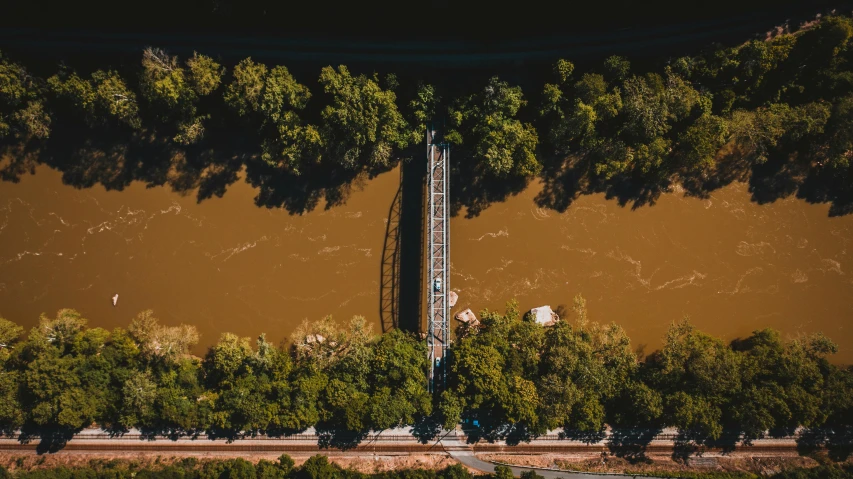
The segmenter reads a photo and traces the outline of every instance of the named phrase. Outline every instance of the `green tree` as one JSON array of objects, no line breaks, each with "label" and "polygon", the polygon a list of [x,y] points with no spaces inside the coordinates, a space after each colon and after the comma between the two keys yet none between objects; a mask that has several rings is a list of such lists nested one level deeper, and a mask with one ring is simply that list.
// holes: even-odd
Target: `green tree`
[{"label": "green tree", "polygon": [[664,396],[663,419],[667,425],[674,426],[686,433],[701,438],[717,439],[723,430],[723,412],[741,390],[741,358],[719,340],[698,331],[686,320],[672,325],[666,335],[664,346],[660,351],[648,359],[644,365],[651,385]]},{"label": "green tree", "polygon": [[442,100],[438,95],[434,86],[430,84],[419,84],[415,97],[411,100],[409,105],[413,128],[411,142],[416,144],[424,140],[426,129],[426,123],[436,117],[438,106]]},{"label": "green tree", "polygon": [[552,429],[563,427],[567,429],[588,432],[597,432],[603,428],[606,411],[603,404],[618,397],[638,367],[636,358],[631,350],[629,341],[622,328],[615,325],[604,326],[588,320],[585,300],[579,296],[575,298],[574,312],[577,317],[574,326],[564,319],[549,330],[545,337],[537,382],[542,405],[539,414],[545,428]]},{"label": "green tree", "polygon": [[828,166],[838,172],[846,172],[853,163],[853,95],[849,95],[839,100],[833,107],[832,114],[827,125],[828,145],[827,152],[825,161]]},{"label": "green tree", "polygon": [[10,321],[0,317],[0,348],[5,350],[13,347],[23,333],[24,328]]},{"label": "green tree", "polygon": [[127,427],[134,427],[140,425],[151,424],[154,419],[154,412],[153,407],[157,394],[157,385],[154,381],[150,372],[146,371],[138,371],[125,381],[122,388],[122,394],[123,398],[121,410],[121,423]]},{"label": "green tree", "polygon": [[220,83],[224,71],[221,66],[210,58],[196,53],[186,63],[187,67],[182,66],[177,58],[158,48],[147,47],[143,52],[140,86],[143,95],[148,101],[161,121],[172,124],[176,127],[177,133],[173,138],[175,142],[186,145],[195,144],[204,137],[204,122],[209,115],[199,115],[198,106],[200,98],[212,94]]},{"label": "green tree", "polygon": [[327,457],[323,455],[316,455],[311,457],[295,471],[295,479],[337,479],[341,474],[341,469],[334,464],[329,463]]},{"label": "green tree", "polygon": [[715,165],[714,157],[719,150],[727,140],[728,136],[727,122],[723,118],[713,115],[703,115],[696,120],[685,132],[681,137],[679,146],[685,166],[691,169],[700,169]]},{"label": "green tree", "polygon": [[307,167],[319,161],[322,140],[316,127],[302,121],[299,114],[307,105],[311,95],[307,87],[298,83],[285,66],[276,66],[271,69],[248,58],[240,62],[234,69],[233,80],[226,89],[225,102],[239,115],[247,118],[258,127],[261,137],[261,158],[269,165],[284,168],[293,173],[299,174]]},{"label": "green tree", "polygon": [[328,159],[348,169],[356,169],[364,167],[386,167],[392,163],[394,148],[403,149],[408,145],[411,138],[410,130],[395,102],[397,97],[394,92],[380,87],[377,74],[370,78],[364,75],[354,76],[342,65],[335,69],[329,66],[322,69],[319,80],[331,102],[322,111],[323,124],[321,134],[327,150]]},{"label": "green tree", "polygon": [[25,418],[25,413],[19,398],[19,391],[21,383],[21,379],[20,374],[16,371],[8,371],[4,370],[0,372],[0,432],[6,433],[10,433],[18,429],[24,424]]},{"label": "green tree", "polygon": [[11,62],[0,53],[0,139],[13,135],[25,139],[33,138],[38,139],[45,139],[50,135],[51,117],[49,112],[44,103],[44,91],[43,82],[33,76],[21,65]]},{"label": "green tree", "polygon": [[518,176],[523,177],[534,175],[542,168],[536,154],[538,136],[532,125],[522,123],[517,118],[519,110],[526,104],[520,87],[513,87],[494,76],[482,91],[464,99],[450,110],[451,128],[447,133],[447,140],[459,144],[465,141],[469,143],[475,161],[482,165],[484,172],[496,177]]},{"label": "green tree", "polygon": [[427,382],[428,360],[424,343],[417,340],[397,329],[381,335],[372,346],[374,353],[371,359],[368,382],[370,389],[370,424],[373,429],[384,429],[413,424],[420,417],[428,416],[432,411],[432,399],[424,386]]},{"label": "green tree", "polygon": [[617,55],[613,55],[604,60],[604,69],[610,79],[616,81],[624,81],[628,76],[630,72],[630,62],[625,58]]},{"label": "green tree", "polygon": [[117,72],[111,70],[107,71],[99,70],[92,74],[91,80],[83,79],[73,72],[63,70],[47,80],[48,86],[54,95],[65,102],[92,127],[112,121],[136,129],[141,128],[141,123],[136,95],[126,84]]},{"label": "green tree", "polygon": [[648,142],[662,136],[668,132],[670,128],[669,120],[670,114],[669,107],[665,93],[665,87],[662,76],[655,74],[649,74],[644,77],[635,76],[625,81],[623,88],[623,111],[626,117],[626,122],[624,130],[626,134],[640,142]]}]

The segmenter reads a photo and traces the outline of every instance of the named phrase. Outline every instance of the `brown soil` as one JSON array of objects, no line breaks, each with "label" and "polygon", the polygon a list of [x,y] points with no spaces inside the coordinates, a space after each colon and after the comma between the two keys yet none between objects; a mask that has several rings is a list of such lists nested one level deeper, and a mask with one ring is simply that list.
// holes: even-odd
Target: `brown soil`
[{"label": "brown soil", "polygon": [[[39,455],[34,452],[17,452],[15,453],[0,453],[0,465],[12,470],[20,469],[25,470],[60,467],[81,467],[114,460],[125,461],[141,466],[167,465],[184,458],[192,457],[203,461],[210,460],[241,458],[254,462],[264,459],[273,461],[277,460],[280,454],[273,453],[257,454],[223,453],[189,453],[178,455],[157,455],[142,453],[130,453],[112,452],[108,453],[88,452],[63,452],[47,455]],[[351,468],[360,472],[369,473],[403,469],[413,469],[417,468],[437,470],[453,465],[457,462],[444,454],[420,455],[350,455],[332,452],[329,456],[329,460],[344,468]],[[293,454],[292,457],[296,465],[300,465],[312,455],[308,454]]]},{"label": "brown soil", "polygon": [[751,453],[713,454],[706,453],[699,457],[692,457],[686,461],[673,459],[670,454],[650,454],[640,460],[630,460],[609,455],[605,456],[593,453],[568,455],[560,454],[527,455],[487,454],[480,455],[481,459],[510,464],[591,472],[599,472],[647,474],[665,471],[670,472],[742,472],[763,475],[771,475],[785,469],[817,466],[819,462],[813,458],[799,456],[795,453],[785,454],[776,453],[764,455]]}]

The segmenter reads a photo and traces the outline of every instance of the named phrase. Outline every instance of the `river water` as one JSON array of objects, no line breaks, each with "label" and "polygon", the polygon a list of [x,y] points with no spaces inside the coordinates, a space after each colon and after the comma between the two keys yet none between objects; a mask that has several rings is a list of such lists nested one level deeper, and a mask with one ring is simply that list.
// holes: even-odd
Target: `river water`
[{"label": "river water", "polygon": [[[366,316],[380,330],[387,315],[388,234],[399,219],[392,211],[401,178],[396,170],[356,182],[344,204],[299,215],[254,205],[257,189],[237,180],[223,196],[198,202],[195,195],[135,183],[121,191],[106,191],[102,186],[80,189],[62,183],[61,173],[41,165],[17,183],[0,183],[0,316],[33,327],[42,312],[51,315],[64,306],[79,309],[95,327],[125,326],[138,311],[151,308],[165,324],[196,324],[208,346],[225,330],[250,337],[265,331],[272,340],[285,339],[302,320],[315,320],[329,314],[342,321],[357,314]],[[659,346],[668,324],[685,316],[709,333],[731,339],[763,327],[775,327],[788,337],[821,330],[841,346],[836,362],[853,363],[853,251],[853,216],[829,218],[827,205],[815,205],[790,197],[765,206],[751,202],[746,184],[734,183],[701,200],[676,193],[662,195],[655,205],[631,209],[601,195],[581,196],[564,213],[536,207],[537,184],[470,219],[463,214],[451,219],[451,287],[460,294],[458,308],[502,309],[506,299],[517,298],[523,310],[542,305],[570,305],[575,293],[586,296],[591,319],[624,325],[636,348],[649,352]],[[110,298],[118,292],[116,308]]]}]

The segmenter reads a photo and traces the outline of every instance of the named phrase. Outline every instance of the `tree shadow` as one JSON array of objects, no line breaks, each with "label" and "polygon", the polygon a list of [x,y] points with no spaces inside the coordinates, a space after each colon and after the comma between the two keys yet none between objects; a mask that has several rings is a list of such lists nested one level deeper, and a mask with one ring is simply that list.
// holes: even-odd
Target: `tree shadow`
[{"label": "tree shadow", "polygon": [[588,175],[589,161],[584,157],[570,157],[565,159],[552,158],[546,161],[542,176],[543,187],[534,200],[539,207],[552,209],[562,213],[566,211],[579,196],[587,191],[588,185]]},{"label": "tree shadow", "polygon": [[202,431],[194,429],[192,430],[163,425],[164,426],[152,426],[140,428],[140,437],[145,440],[154,441],[160,438],[165,438],[169,440],[175,441],[182,438],[189,438],[196,439],[201,435]]},{"label": "tree shadow", "polygon": [[830,459],[839,462],[846,461],[853,453],[853,427],[847,426],[841,426],[841,427],[829,429],[806,429],[801,432],[796,441],[798,452],[802,455],[810,455],[822,450],[826,450]]},{"label": "tree shadow", "polygon": [[204,147],[180,147],[168,139],[158,138],[151,132],[135,133],[111,129],[95,130],[78,127],[59,128],[48,140],[40,144],[3,144],[3,155],[9,159],[0,170],[0,180],[18,182],[23,174],[34,174],[37,164],[43,164],[61,172],[63,183],[81,189],[100,185],[109,190],[121,191],[134,182],[142,182],[148,187],[167,186],[177,193],[185,195],[195,191],[199,202],[214,196],[221,197],[229,186],[238,180],[246,155],[230,153],[228,147],[212,142]]},{"label": "tree shadow", "polygon": [[752,167],[752,171],[749,180],[749,191],[752,195],[751,200],[759,204],[767,204],[794,195],[799,189],[802,181],[808,173],[808,166],[796,160],[795,155],[789,158],[771,158],[763,164],[756,164]]},{"label": "tree shadow", "polygon": [[671,456],[674,461],[682,463],[686,463],[692,455],[701,455],[705,448],[701,445],[705,437],[689,432],[680,431],[673,442],[673,451]]},{"label": "tree shadow", "polygon": [[36,446],[36,454],[55,453],[63,449],[67,443],[80,430],[69,428],[44,428],[31,425],[25,425],[21,430],[19,441],[22,444],[28,444],[38,438],[39,442]]},{"label": "tree shadow", "polygon": [[829,217],[843,216],[853,212],[853,185],[847,184],[839,174],[829,168],[813,168],[807,174],[797,192],[797,197],[812,203],[830,203]]},{"label": "tree shadow", "polygon": [[269,208],[284,208],[291,214],[302,214],[314,210],[323,199],[326,209],[344,204],[352,191],[362,188],[367,180],[396,166],[396,161],[387,166],[359,169],[347,169],[329,162],[310,165],[299,175],[260,160],[256,146],[248,145],[232,132],[211,131],[200,145],[188,146],[177,145],[168,137],[159,136],[153,131],[134,132],[113,128],[92,129],[81,125],[65,125],[56,128],[50,138],[40,143],[8,142],[0,145],[4,161],[0,168],[0,180],[18,182],[23,174],[33,174],[37,165],[42,164],[61,172],[63,183],[81,189],[102,185],[107,190],[122,191],[136,181],[150,187],[165,186],[182,195],[195,194],[198,202],[224,195],[229,187],[243,176],[248,184],[258,189],[255,206]]},{"label": "tree shadow", "polygon": [[517,195],[529,185],[531,179],[517,176],[495,177],[480,163],[472,159],[464,149],[454,150],[455,155],[451,155],[449,175],[450,201],[450,216],[458,216],[463,208],[465,208],[465,218],[472,218],[477,216],[495,202],[502,202],[511,196]]},{"label": "tree shadow", "polygon": [[442,424],[432,415],[420,417],[412,427],[411,432],[413,436],[417,438],[419,443],[426,444],[435,440],[440,435],[442,428]]},{"label": "tree shadow", "polygon": [[634,429],[614,428],[611,432],[607,440],[607,447],[614,456],[625,459],[632,464],[643,463],[652,462],[646,455],[647,448],[650,443],[661,431],[660,429]]},{"label": "tree shadow", "polygon": [[630,204],[633,211],[644,206],[652,206],[656,203],[660,196],[669,186],[669,181],[660,179],[653,181],[646,180],[625,176],[621,176],[613,178],[607,182],[600,185],[599,188],[604,190],[606,200],[615,199],[620,206],[624,207]]},{"label": "tree shadow", "polygon": [[317,431],[318,439],[318,446],[322,449],[327,449],[334,448],[343,451],[352,449],[360,445],[363,440],[368,436],[369,431],[365,430],[358,431],[354,431],[342,429],[323,429],[318,427]]},{"label": "tree shadow", "polygon": [[716,158],[714,167],[709,171],[688,171],[681,174],[679,179],[685,191],[685,195],[705,199],[709,198],[712,191],[720,189],[734,182],[748,182],[752,173],[752,166],[749,162],[744,160],[744,155],[733,145],[726,145]]},{"label": "tree shadow", "polygon": [[567,157],[553,157],[547,160],[541,176],[543,187],[534,200],[539,207],[553,209],[559,212],[564,212],[582,195],[603,193],[608,200],[615,199],[620,206],[624,207],[630,204],[633,210],[647,205],[654,205],[661,194],[669,186],[669,182],[661,179],[635,177],[630,175],[617,175],[609,179],[600,179],[590,174],[591,160],[587,155],[571,155]]},{"label": "tree shadow", "polygon": [[[686,196],[709,198],[712,192],[736,182],[746,182],[753,202],[764,204],[792,196],[813,203],[830,203],[829,216],[839,216],[853,213],[853,187],[843,172],[820,166],[811,159],[802,145],[791,145],[785,148],[788,153],[774,153],[765,163],[756,163],[750,160],[733,144],[727,144],[718,154],[713,169],[693,171],[685,170],[677,171],[670,177],[651,173],[647,175],[617,175],[609,179],[597,178],[591,171],[591,159],[584,155],[554,156],[545,158],[545,165],[540,176],[543,186],[534,201],[540,207],[564,212],[582,195],[603,193],[608,200],[616,200],[619,205],[624,207],[630,204],[632,209],[654,205],[662,194],[675,190],[674,183],[680,184]],[[478,212],[489,203],[485,202],[474,211]]]},{"label": "tree shadow", "polygon": [[497,421],[492,418],[492,412],[485,410],[480,410],[476,411],[472,411],[464,416],[461,427],[467,438],[468,444],[473,444],[483,440],[488,442],[505,441],[507,445],[511,446],[520,444],[522,442],[529,442],[534,439],[538,435],[531,431],[526,423],[509,423]]},{"label": "tree shadow", "polygon": [[567,430],[563,430],[559,435],[561,439],[566,439],[583,442],[589,444],[597,443],[603,441],[606,437],[606,432],[603,428],[597,431]]}]

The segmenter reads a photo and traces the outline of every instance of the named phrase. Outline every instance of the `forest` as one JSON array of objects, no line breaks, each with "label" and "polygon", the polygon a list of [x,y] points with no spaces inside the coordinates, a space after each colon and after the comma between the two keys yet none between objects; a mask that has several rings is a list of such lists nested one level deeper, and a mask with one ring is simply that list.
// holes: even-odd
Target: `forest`
[{"label": "forest", "polygon": [[455,213],[465,207],[470,216],[539,178],[546,184],[538,200],[541,205],[564,211],[579,194],[603,191],[625,203],[646,204],[678,183],[690,194],[702,196],[734,180],[749,181],[754,201],[765,202],[794,194],[809,201],[831,203],[830,215],[847,214],[853,204],[853,46],[853,20],[836,14],[798,26],[787,26],[735,46],[712,46],[692,56],[662,59],[654,67],[634,68],[628,59],[614,55],[581,73],[570,60],[557,60],[546,84],[528,94],[496,76],[466,93],[450,85],[398,81],[396,74],[357,73],[342,65],[324,67],[317,78],[296,78],[285,65],[268,65],[248,58],[229,66],[202,52],[182,59],[154,46],[143,50],[139,63],[76,71],[73,65],[61,64],[47,77],[34,76],[21,60],[0,56],[0,141],[8,156],[0,175],[12,182],[41,162],[62,170],[66,182],[85,188],[98,183],[117,190],[134,181],[198,191],[199,200],[223,193],[244,169],[246,180],[260,189],[255,202],[300,213],[316,206],[321,196],[334,203],[334,191],[361,173],[376,174],[418,154],[426,120],[440,120],[445,140],[454,145],[452,187]]},{"label": "forest", "polygon": [[461,424],[471,440],[505,440],[511,445],[557,429],[563,436],[598,441],[608,425],[626,448],[648,440],[664,427],[677,427],[683,447],[705,444],[730,445],[769,435],[789,435],[802,425],[801,444],[804,449],[827,446],[838,459],[849,456],[853,423],[853,367],[834,365],[829,359],[837,347],[821,334],[784,339],[778,331],[765,329],[727,343],[695,329],[686,319],[671,325],[661,349],[646,356],[636,353],[623,329],[615,324],[602,324],[589,320],[584,299],[579,296],[563,321],[543,329],[510,302],[505,312],[483,311],[480,327],[461,326],[450,350],[447,387],[435,397],[427,391],[428,362],[425,342],[399,329],[376,336],[360,316],[341,327],[330,318],[302,324],[285,343],[274,345],[261,334],[255,342],[226,332],[201,358],[192,353],[199,336],[193,326],[165,326],[149,311],[140,312],[125,329],[87,328],[87,320],[74,310],[64,308],[53,317],[43,316],[24,338],[24,329],[7,320],[0,321],[0,425],[7,434],[20,429],[22,437],[37,437],[61,444],[78,430],[94,424],[116,435],[137,427],[143,434],[176,436],[206,433],[214,438],[235,439],[257,435],[284,436],[315,427],[323,447],[346,449],[357,444],[370,431],[407,426],[423,441],[434,439],[441,429]]}]

